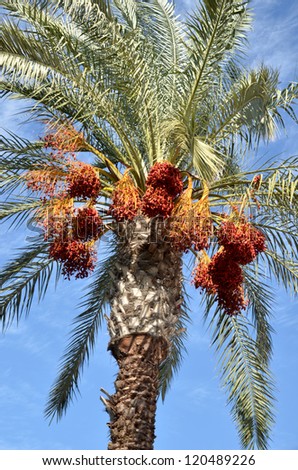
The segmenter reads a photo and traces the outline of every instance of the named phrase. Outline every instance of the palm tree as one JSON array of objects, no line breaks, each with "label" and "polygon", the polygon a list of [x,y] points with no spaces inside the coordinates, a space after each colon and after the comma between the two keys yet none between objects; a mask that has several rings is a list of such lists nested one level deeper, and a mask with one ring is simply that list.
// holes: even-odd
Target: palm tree
[{"label": "palm tree", "polygon": [[[185,260],[195,267],[194,283],[202,292],[204,315],[212,334],[212,342],[219,355],[223,383],[243,447],[266,449],[273,420],[273,384],[269,369],[271,354],[271,291],[265,283],[273,277],[290,291],[297,293],[297,176],[297,158],[263,162],[259,168],[249,168],[246,162],[257,150],[260,142],[269,142],[285,124],[285,114],[296,120],[293,105],[298,89],[293,83],[280,90],[278,72],[263,65],[250,71],[245,67],[243,57],[251,21],[251,12],[247,1],[223,0],[202,0],[185,23],[175,16],[175,6],[166,0],[0,0],[5,15],[1,28],[1,94],[28,100],[33,119],[47,124],[46,136],[31,142],[9,132],[1,138],[1,186],[6,198],[1,204],[1,219],[12,218],[14,223],[29,222],[44,228],[1,273],[0,315],[4,329],[29,311],[33,296],[43,298],[52,275],[86,277],[94,269],[80,313],[74,320],[74,329],[46,408],[46,417],[61,418],[78,389],[80,374],[94,346],[97,330],[106,318],[110,339],[109,348],[119,367],[114,394],[101,397],[110,416],[110,449],[153,449],[156,404],[159,393],[164,398],[174,373],[178,370],[185,345],[186,326],[190,316],[182,267]],[[99,241],[99,262],[95,265],[95,248]],[[102,251],[107,243],[110,248],[106,255]]]}]

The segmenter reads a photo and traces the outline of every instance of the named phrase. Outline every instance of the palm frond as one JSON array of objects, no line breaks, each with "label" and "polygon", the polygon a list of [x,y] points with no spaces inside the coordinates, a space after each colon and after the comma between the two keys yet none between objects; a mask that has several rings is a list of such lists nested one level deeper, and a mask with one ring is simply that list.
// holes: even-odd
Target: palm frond
[{"label": "palm frond", "polygon": [[[286,223],[290,234],[297,231],[293,230],[297,219],[298,212],[297,185],[297,156],[293,156],[283,161],[269,161],[260,168],[247,171],[239,171],[228,174],[225,172],[216,180],[210,183],[210,195],[212,195],[212,206],[224,204],[228,201],[236,201],[241,204],[241,199],[248,197],[250,207],[255,210],[260,204],[261,210],[259,214],[254,210],[254,215],[260,222],[269,225],[274,225],[276,216],[280,222],[278,227],[282,227],[282,218],[284,224]],[[261,187],[254,191],[253,197],[249,196],[248,192],[251,188],[252,179],[257,173],[263,175]],[[194,191],[194,197],[198,193]]]},{"label": "palm frond", "polygon": [[249,303],[249,310],[251,314],[256,333],[256,346],[259,358],[265,365],[269,363],[272,355],[272,338],[273,328],[271,327],[270,320],[273,310],[273,295],[269,288],[262,280],[265,276],[264,272],[257,266],[252,266],[250,267],[246,267],[244,271],[244,280],[245,290]]},{"label": "palm frond", "polygon": [[45,144],[41,141],[32,142],[25,138],[6,130],[4,135],[0,135],[0,153],[1,151],[0,161],[1,169],[8,168],[16,170],[21,170],[32,169],[33,165],[36,167],[42,160],[47,162],[49,158],[47,153],[43,149]]},{"label": "palm frond", "polygon": [[214,149],[209,145],[205,142],[202,141],[199,137],[195,136],[193,139],[192,150],[192,165],[195,170],[200,178],[207,181],[212,181],[221,174],[224,166],[223,160],[219,157]]},{"label": "palm frond", "polygon": [[[246,72],[239,77],[231,86],[227,93],[224,93],[222,98],[218,96],[219,106],[214,113],[215,118],[218,122],[214,123],[211,117],[209,123],[212,137],[220,140],[228,137],[237,134],[250,145],[254,142],[258,143],[262,139],[266,141],[273,139],[277,132],[279,127],[284,127],[284,122],[281,116],[278,108],[282,108],[291,112],[292,109],[291,104],[295,99],[295,90],[291,85],[282,91],[278,90],[279,78],[278,71],[263,65],[257,69]],[[212,125],[216,128],[212,130]]]},{"label": "palm frond", "polygon": [[191,16],[187,22],[189,39],[190,63],[188,70],[190,88],[186,96],[186,100],[184,116],[190,117],[197,108],[197,106],[203,96],[206,97],[208,93],[212,93],[212,82],[218,75],[218,68],[231,57],[231,53],[234,53],[236,49],[240,51],[246,39],[247,31],[250,27],[251,21],[250,11],[247,7],[247,1],[224,0],[203,0],[198,8]]},{"label": "palm frond", "polygon": [[298,159],[297,157],[293,160],[292,164],[290,168],[286,168],[282,165],[266,177],[264,179],[264,188],[266,196],[266,204],[273,203],[284,206],[286,202],[288,211],[292,207],[298,207],[298,193],[297,189],[298,185],[297,166],[292,166],[293,164],[297,164]]},{"label": "palm frond", "polygon": [[42,150],[43,144],[42,142],[31,142],[12,133],[6,131],[6,135],[0,135],[0,194],[5,194],[6,198],[18,188],[19,190],[24,184],[24,180],[20,177],[23,172],[41,167],[49,158],[47,154]]},{"label": "palm frond", "polygon": [[266,258],[267,264],[269,271],[270,276],[276,279],[278,283],[284,287],[290,292],[297,294],[298,292],[298,269],[297,254],[295,254],[295,258],[291,256],[287,256],[286,254],[279,254],[274,251],[266,250],[264,257]]},{"label": "palm frond", "polygon": [[95,344],[96,336],[103,320],[106,305],[109,301],[111,293],[111,273],[118,258],[118,253],[115,247],[111,254],[99,264],[93,277],[93,281],[88,288],[88,292],[83,299],[81,306],[83,310],[75,319],[70,341],[62,358],[58,376],[50,392],[48,402],[45,411],[45,416],[51,420],[55,418],[60,419],[66,411],[70,403],[79,391],[79,381],[80,375],[84,366],[88,361]]},{"label": "palm frond", "polygon": [[20,250],[20,255],[4,267],[0,275],[0,319],[3,329],[8,327],[15,319],[18,322],[22,314],[28,315],[34,296],[39,300],[43,298],[47,290],[53,272],[54,262],[48,256],[48,249],[47,244],[38,238],[29,246]]},{"label": "palm frond", "polygon": [[[72,103],[73,113],[72,118],[84,123],[96,116],[104,117],[117,134],[131,158],[133,165],[140,157],[136,145],[133,145],[134,131],[139,127],[132,125],[129,130],[127,120],[125,126],[120,114],[127,115],[128,110],[123,93],[134,90],[134,94],[144,97],[144,89],[149,90],[153,87],[146,86],[146,81],[150,74],[143,72],[147,69],[146,62],[136,47],[138,41],[141,48],[141,38],[126,38],[109,29],[107,24],[102,25],[106,31],[108,44],[115,48],[115,54],[110,53],[106,43],[101,52],[89,50],[89,45],[93,42],[81,36],[74,43],[66,30],[59,31],[61,38],[57,37],[57,28],[62,25],[60,19],[43,17],[42,25],[38,24],[35,10],[31,7],[24,16],[30,23],[37,27],[36,31],[21,30],[12,21],[6,21],[3,25],[3,39],[1,60],[3,69],[2,89],[12,89],[16,85],[20,94],[26,92],[26,96],[47,104],[55,102],[55,109],[69,108]],[[134,87],[125,85],[130,76],[134,81]],[[94,55],[100,57],[99,65],[93,63]],[[141,123],[145,114],[140,112],[139,117]],[[37,40],[42,35],[42,41]],[[137,108],[131,108],[130,113]],[[37,4],[33,7],[38,10]],[[121,76],[124,78],[118,83]],[[31,94],[28,93],[31,87]],[[144,98],[141,104],[145,102]]]},{"label": "palm frond", "polygon": [[203,141],[199,136],[193,134],[192,130],[184,123],[178,119],[170,119],[163,122],[161,136],[166,140],[171,143],[169,160],[174,164],[178,164],[181,168],[195,173],[202,179],[209,181],[213,181],[216,176],[219,176],[224,166],[222,159],[212,147],[208,143]]},{"label": "palm frond", "polygon": [[27,198],[19,198],[12,201],[0,202],[0,221],[11,219],[13,219],[10,227],[17,227],[25,221],[31,216],[31,218],[36,211],[41,205],[41,200],[25,197]]},{"label": "palm frond", "polygon": [[181,82],[181,72],[186,66],[186,51],[184,43],[184,25],[175,15],[175,8],[173,2],[166,0],[152,0],[145,2],[137,0],[138,8],[139,24],[142,26],[145,36],[150,38],[150,42],[153,46],[159,63],[161,63],[164,78],[161,83],[160,98],[164,101],[166,91],[166,106],[163,110],[167,116],[171,116],[172,110],[177,108],[183,86]]},{"label": "palm frond", "polygon": [[125,22],[126,25],[132,29],[136,29],[138,21],[137,20],[137,5],[135,0],[114,0],[113,2],[115,6],[121,13],[122,18]]},{"label": "palm frond", "polygon": [[267,366],[260,357],[258,351],[256,343],[251,336],[249,325],[245,317],[239,315],[235,317],[224,314],[216,314],[209,323],[212,330],[212,342],[219,356],[219,364],[221,372],[221,381],[228,394],[228,402],[231,407],[233,419],[235,420],[238,430],[242,445],[246,449],[267,449],[270,431],[274,421],[272,409],[273,401],[273,386],[272,379]]}]

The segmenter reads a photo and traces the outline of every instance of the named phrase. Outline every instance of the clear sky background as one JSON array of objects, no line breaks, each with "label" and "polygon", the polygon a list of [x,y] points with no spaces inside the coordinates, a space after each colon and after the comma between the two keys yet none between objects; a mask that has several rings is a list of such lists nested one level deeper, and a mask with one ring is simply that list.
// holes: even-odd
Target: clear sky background
[{"label": "clear sky background", "polygon": [[[63,353],[74,316],[79,313],[76,307],[87,281],[68,281],[60,280],[56,292],[51,284],[46,298],[40,305],[34,304],[29,318],[21,320],[18,326],[14,325],[0,338],[0,449],[105,449],[108,441],[107,416],[99,399],[101,386],[112,393],[116,370],[113,358],[106,350],[108,337],[105,327],[99,335],[97,346],[81,381],[81,395],[70,407],[66,416],[57,424],[48,425],[43,416],[43,412],[49,390],[57,374],[59,360]],[[239,440],[227,406],[225,394],[220,388],[215,355],[210,346],[210,337],[203,323],[199,294],[190,288],[192,313],[192,323],[189,328],[188,351],[179,374],[172,383],[172,387],[164,404],[158,403],[155,449],[239,449]],[[272,368],[276,381],[276,424],[273,430],[271,449],[298,449],[298,411],[297,396],[298,374],[298,300],[289,298],[284,291],[273,285],[276,301],[273,320],[274,334],[274,356]],[[298,0],[256,0],[251,2],[255,12],[254,30],[250,35],[250,50],[247,62],[252,66],[265,62],[279,68],[282,83],[298,79]],[[38,130],[33,126],[21,126],[25,115],[16,115],[20,105],[16,101],[6,100],[0,107],[0,126],[14,131],[29,138],[37,138]],[[26,243],[26,236],[31,234],[25,229],[7,232],[7,225],[1,225],[0,230],[0,250],[1,264],[21,246]],[[287,135],[282,135],[267,149],[261,148],[259,157],[268,152],[268,157],[284,151],[285,155],[297,155],[297,126],[290,122]],[[189,11],[194,3],[190,0],[181,1],[177,2],[180,13]]]}]

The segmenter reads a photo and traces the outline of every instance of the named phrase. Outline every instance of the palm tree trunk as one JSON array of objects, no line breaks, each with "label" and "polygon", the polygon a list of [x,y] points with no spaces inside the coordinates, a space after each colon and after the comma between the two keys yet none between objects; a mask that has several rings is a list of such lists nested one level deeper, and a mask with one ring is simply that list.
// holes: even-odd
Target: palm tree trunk
[{"label": "palm tree trunk", "polygon": [[111,450],[125,449],[134,450],[138,449],[147,450],[153,449],[153,445],[155,436],[155,416],[159,385],[159,366],[162,360],[166,357],[168,348],[163,338],[156,338],[146,334],[142,335],[131,335],[124,338],[117,344],[117,353],[115,348],[113,352],[116,357],[119,368],[119,373],[115,384],[116,392],[112,398],[113,410],[114,416],[110,424],[111,441],[108,448]]},{"label": "palm tree trunk", "polygon": [[167,358],[172,338],[177,332],[176,324],[180,314],[182,275],[181,255],[172,249],[165,237],[166,229],[162,220],[139,219],[122,225],[120,232],[122,247],[116,272],[111,273],[114,283],[110,317],[107,322],[111,339],[109,347],[119,366],[119,373],[115,382],[115,394],[107,401],[111,419],[109,424],[111,437],[108,449],[136,449],[148,450],[153,448],[154,439],[156,403],[159,391],[159,375],[160,365]]}]

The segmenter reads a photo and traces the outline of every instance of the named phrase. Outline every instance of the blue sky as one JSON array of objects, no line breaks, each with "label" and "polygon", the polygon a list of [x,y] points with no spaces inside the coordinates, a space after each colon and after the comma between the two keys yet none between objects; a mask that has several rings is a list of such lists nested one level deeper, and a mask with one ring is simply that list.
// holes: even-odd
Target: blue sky
[{"label": "blue sky", "polygon": [[[44,303],[34,304],[29,318],[21,320],[18,327],[14,325],[0,339],[0,449],[105,449],[108,438],[106,423],[108,418],[99,399],[101,386],[112,393],[116,370],[114,361],[106,349],[108,338],[105,328],[99,335],[97,346],[81,381],[81,396],[71,405],[65,418],[57,424],[48,425],[42,415],[48,392],[56,375],[60,358],[63,353],[73,317],[79,312],[76,308],[86,281],[61,281],[56,291],[51,285]],[[191,303],[193,324],[189,327],[188,351],[179,374],[174,381],[165,403],[159,402],[155,449],[238,449],[240,444],[226,404],[226,397],[220,388],[214,353],[210,346],[210,339],[203,324],[198,293],[192,291],[193,299]],[[298,382],[298,300],[289,298],[284,291],[273,285],[276,298],[273,325],[276,332],[274,336],[274,356],[272,367],[277,386],[276,421],[272,436],[271,449],[298,449],[298,408],[296,394]],[[298,54],[297,45],[298,3],[294,0],[263,0],[251,2],[255,9],[254,29],[250,36],[250,51],[248,62],[252,67],[263,61],[279,68],[282,82],[298,79]],[[1,127],[8,128],[30,138],[36,136],[36,128],[19,126],[24,119],[24,115],[15,115],[19,106],[14,100],[1,103],[0,114]],[[20,246],[24,246],[26,234],[23,230],[7,232],[7,225],[2,225],[0,235],[0,255],[2,263]],[[260,149],[272,156],[282,151],[287,155],[297,154],[297,130],[291,122],[286,135],[282,135],[267,149]],[[194,3],[188,0],[183,2],[178,2],[180,11],[187,11]]]}]

